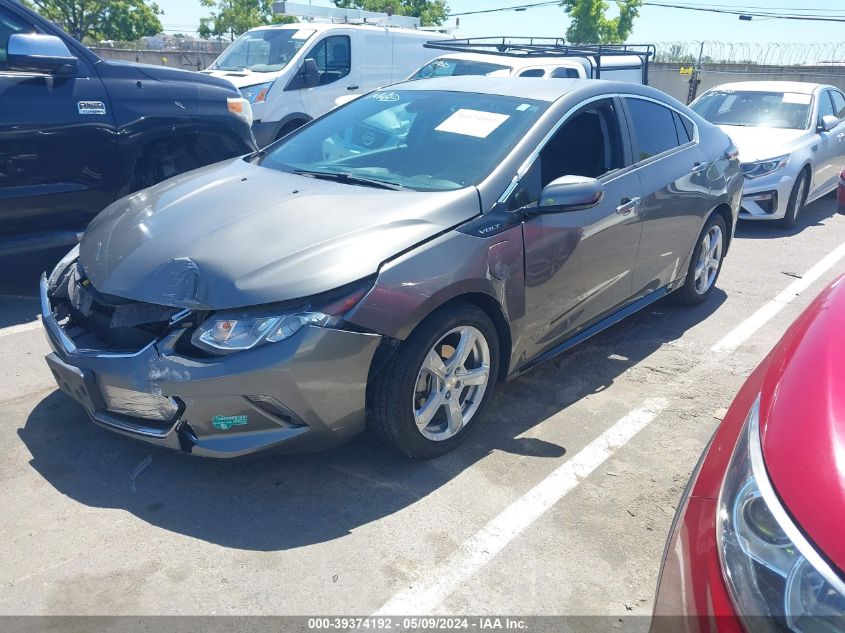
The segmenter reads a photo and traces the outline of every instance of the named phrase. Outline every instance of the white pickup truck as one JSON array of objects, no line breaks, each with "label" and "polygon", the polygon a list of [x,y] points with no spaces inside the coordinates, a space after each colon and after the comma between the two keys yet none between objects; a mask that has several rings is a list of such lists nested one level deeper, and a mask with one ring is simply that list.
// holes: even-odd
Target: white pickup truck
[{"label": "white pickup truck", "polygon": [[552,38],[468,38],[431,41],[426,44],[427,48],[449,51],[418,68],[408,79],[423,79],[442,76],[481,75],[499,77],[585,78],[605,79],[643,84],[648,84],[648,63],[654,52],[654,45],[569,45]]}]

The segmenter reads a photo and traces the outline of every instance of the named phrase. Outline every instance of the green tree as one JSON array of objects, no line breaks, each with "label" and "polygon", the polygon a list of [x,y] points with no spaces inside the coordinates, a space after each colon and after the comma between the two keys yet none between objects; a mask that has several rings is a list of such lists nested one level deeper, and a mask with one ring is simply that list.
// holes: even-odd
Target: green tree
[{"label": "green tree", "polygon": [[274,0],[200,0],[203,6],[215,8],[210,17],[201,18],[198,32],[201,37],[207,38],[213,36],[217,37],[228,35],[233,39],[254,27],[276,23],[289,23],[298,21],[294,17],[274,14],[273,9]]},{"label": "green tree", "polygon": [[563,0],[560,4],[571,18],[571,22],[565,36],[570,42],[578,44],[597,43],[624,43],[632,30],[634,20],[639,14],[639,10],[642,4],[642,0],[615,0],[620,15],[609,19],[606,14],[610,4],[604,0]]},{"label": "green tree", "polygon": [[158,16],[163,13],[156,3],[143,0],[24,0],[24,4],[35,10],[48,20],[59,24],[69,33],[80,40],[101,40],[105,39],[133,41],[145,36],[151,36],[163,31]]},{"label": "green tree", "polygon": [[384,13],[388,13],[388,9],[392,9],[393,13],[397,15],[420,17],[423,26],[438,26],[443,24],[449,15],[449,7],[445,0],[334,0],[335,5],[341,8],[353,8]]}]

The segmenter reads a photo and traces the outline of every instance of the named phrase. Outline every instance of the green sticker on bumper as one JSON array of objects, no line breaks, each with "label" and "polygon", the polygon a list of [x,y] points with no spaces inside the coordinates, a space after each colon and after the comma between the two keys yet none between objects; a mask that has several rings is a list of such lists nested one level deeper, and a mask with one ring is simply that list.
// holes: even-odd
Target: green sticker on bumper
[{"label": "green sticker on bumper", "polygon": [[213,416],[212,423],[214,427],[220,430],[229,430],[235,426],[242,426],[247,425],[247,415],[238,415],[234,416]]}]

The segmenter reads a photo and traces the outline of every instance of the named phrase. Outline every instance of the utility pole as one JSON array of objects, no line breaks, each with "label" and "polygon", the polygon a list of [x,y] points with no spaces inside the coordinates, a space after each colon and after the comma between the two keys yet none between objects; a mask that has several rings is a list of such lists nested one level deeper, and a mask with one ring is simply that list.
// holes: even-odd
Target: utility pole
[{"label": "utility pole", "polygon": [[692,74],[689,80],[689,87],[687,105],[691,103],[696,97],[698,87],[701,82],[699,75],[701,71],[701,67],[705,43],[703,40],[700,45],[700,49],[698,58]]}]

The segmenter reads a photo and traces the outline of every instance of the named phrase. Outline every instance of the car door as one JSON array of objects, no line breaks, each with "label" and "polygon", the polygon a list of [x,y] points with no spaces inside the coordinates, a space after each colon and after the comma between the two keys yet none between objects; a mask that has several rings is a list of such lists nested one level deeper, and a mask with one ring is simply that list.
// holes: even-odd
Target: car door
[{"label": "car door", "polygon": [[633,281],[635,297],[641,297],[670,283],[685,273],[685,262],[691,253],[705,217],[710,210],[710,193],[708,171],[712,165],[698,143],[698,135],[695,124],[690,118],[662,103],[645,97],[627,96],[624,100],[626,113],[631,132],[636,170],[643,190],[642,233]]},{"label": "car door", "polygon": [[0,7],[0,104],[0,198],[0,234],[4,237],[81,229],[103,208],[114,199],[115,134],[114,123],[105,88],[92,65],[73,47],[69,53],[78,57],[76,76],[63,78],[29,70],[17,70],[10,65],[7,53],[10,36],[16,33],[37,33],[41,30],[19,13]]},{"label": "car door", "polygon": [[303,59],[315,59],[319,75],[319,84],[312,87],[301,87],[300,92],[305,112],[311,117],[315,118],[332,109],[337,98],[347,94],[353,94],[361,90],[359,72],[356,66],[360,48],[354,45],[360,33],[353,32],[340,34],[334,32],[315,43]]},{"label": "car door", "polygon": [[[632,289],[632,274],[641,232],[640,204],[641,190],[637,174],[629,167],[630,161],[620,102],[612,97],[589,102],[569,116],[545,145],[509,200],[509,207],[513,209],[525,208],[526,218],[523,225],[526,277],[526,326],[525,349],[519,351],[527,358],[532,358],[548,350],[628,302]],[[594,177],[603,184],[605,195],[599,204],[591,208],[565,212],[539,214],[533,212],[542,188],[554,180],[567,175]]]},{"label": "car door", "polygon": [[[819,97],[819,148],[816,153],[818,158],[818,164],[824,168],[818,179],[818,185],[821,191],[826,192],[834,187],[845,161],[845,96],[837,90],[830,89],[824,91]],[[821,126],[821,120],[823,115],[831,115],[839,118],[839,124],[833,129],[825,132]]]}]

